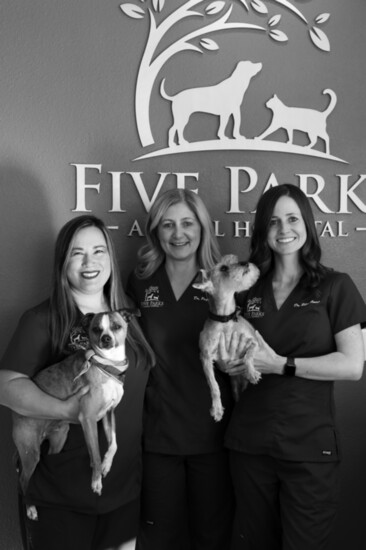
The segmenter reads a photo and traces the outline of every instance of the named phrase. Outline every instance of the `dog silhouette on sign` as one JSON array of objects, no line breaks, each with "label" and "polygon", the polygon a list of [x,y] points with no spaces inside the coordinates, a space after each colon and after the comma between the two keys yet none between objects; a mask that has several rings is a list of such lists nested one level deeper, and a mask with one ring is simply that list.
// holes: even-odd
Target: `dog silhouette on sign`
[{"label": "dog silhouette on sign", "polygon": [[274,94],[266,103],[266,106],[273,111],[272,121],[266,130],[255,139],[263,139],[272,133],[281,128],[285,129],[288,135],[288,143],[293,145],[293,134],[294,130],[298,130],[307,133],[310,142],[306,147],[310,148],[314,146],[319,138],[323,139],[325,143],[325,151],[329,155],[329,138],[326,127],[328,117],[335,107],[337,100],[335,92],[329,89],[324,89],[323,94],[329,95],[330,99],[328,107],[323,111],[306,108],[290,107],[286,105]]},{"label": "dog silhouette on sign", "polygon": [[215,85],[210,86],[193,88],[184,90],[172,96],[168,95],[165,90],[165,79],[162,80],[160,88],[161,96],[165,99],[171,101],[172,105],[173,124],[169,130],[168,141],[170,147],[176,144],[175,138],[177,138],[177,143],[180,145],[187,143],[183,134],[190,117],[193,113],[200,112],[207,113],[219,116],[219,128],[217,134],[219,139],[225,139],[225,131],[231,115],[233,118],[233,137],[236,139],[242,137],[240,133],[241,119],[241,106],[246,91],[252,78],[262,70],[262,63],[254,63],[250,61],[239,61],[231,75],[226,79]]}]

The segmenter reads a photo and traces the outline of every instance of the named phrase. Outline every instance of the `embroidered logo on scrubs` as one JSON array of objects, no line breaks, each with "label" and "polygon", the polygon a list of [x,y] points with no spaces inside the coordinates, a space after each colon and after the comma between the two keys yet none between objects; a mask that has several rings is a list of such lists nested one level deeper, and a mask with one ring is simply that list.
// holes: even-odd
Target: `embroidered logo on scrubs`
[{"label": "embroidered logo on scrubs", "polygon": [[157,286],[151,286],[146,289],[145,290],[145,298],[143,302],[142,301],[141,306],[146,308],[161,307],[164,305],[164,302],[159,299],[159,287]]},{"label": "embroidered logo on scrubs", "polygon": [[257,318],[262,317],[264,316],[264,312],[262,310],[262,298],[260,297],[255,297],[248,300],[245,315],[245,317],[249,319],[252,318]]},{"label": "embroidered logo on scrubs", "polygon": [[82,326],[76,326],[71,330],[67,347],[68,351],[73,352],[80,350],[87,350],[90,345],[88,336]]}]

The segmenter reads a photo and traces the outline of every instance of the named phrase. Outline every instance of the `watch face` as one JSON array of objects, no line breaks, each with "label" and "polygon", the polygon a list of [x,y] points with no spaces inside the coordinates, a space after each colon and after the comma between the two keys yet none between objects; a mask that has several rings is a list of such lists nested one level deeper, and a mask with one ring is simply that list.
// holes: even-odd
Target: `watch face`
[{"label": "watch face", "polygon": [[296,370],[295,359],[291,357],[288,357],[286,361],[286,363],[284,367],[284,375],[289,376],[295,376]]}]

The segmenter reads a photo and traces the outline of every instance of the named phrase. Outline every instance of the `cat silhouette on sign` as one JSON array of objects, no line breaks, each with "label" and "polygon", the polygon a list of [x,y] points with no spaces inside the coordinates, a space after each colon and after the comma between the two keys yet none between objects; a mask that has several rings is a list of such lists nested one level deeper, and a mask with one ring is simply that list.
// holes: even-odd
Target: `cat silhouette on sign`
[{"label": "cat silhouette on sign", "polygon": [[284,128],[288,135],[288,143],[293,145],[293,133],[295,129],[304,132],[308,135],[310,142],[306,147],[311,148],[314,146],[319,138],[323,139],[325,143],[325,153],[330,155],[329,138],[326,127],[327,123],[327,118],[334,108],[337,102],[337,97],[334,91],[330,89],[325,89],[322,93],[330,96],[329,106],[323,111],[314,110],[314,109],[294,107],[285,105],[275,94],[266,102],[266,106],[273,111],[272,121],[266,130],[255,139],[263,139],[277,130]]},{"label": "cat silhouette on sign", "polygon": [[200,112],[207,113],[219,116],[219,127],[217,135],[220,140],[225,138],[225,130],[228,124],[230,116],[233,116],[233,136],[236,140],[242,137],[240,133],[241,119],[241,106],[246,91],[252,78],[262,70],[262,63],[254,63],[250,61],[239,61],[232,73],[229,77],[215,85],[210,86],[193,88],[184,90],[172,96],[168,95],[165,90],[165,79],[162,80],[160,88],[161,96],[165,99],[171,101],[172,105],[173,124],[169,130],[168,137],[168,142],[170,147],[174,146],[176,137],[179,145],[187,143],[183,134],[190,117],[193,113]]}]

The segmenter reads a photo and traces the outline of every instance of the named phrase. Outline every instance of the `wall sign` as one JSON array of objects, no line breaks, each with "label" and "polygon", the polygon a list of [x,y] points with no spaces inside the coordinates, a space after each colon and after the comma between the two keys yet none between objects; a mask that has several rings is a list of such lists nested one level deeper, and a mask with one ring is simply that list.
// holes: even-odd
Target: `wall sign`
[{"label": "wall sign", "polygon": [[[248,194],[255,191],[257,195],[272,186],[284,183],[280,174],[269,172],[260,184],[257,169],[245,164],[226,163],[226,152],[258,152],[289,155],[300,160],[309,157],[338,164],[340,168],[332,177],[299,169],[291,182],[300,186],[322,215],[322,220],[317,221],[320,236],[347,237],[352,233],[366,231],[366,222],[353,225],[349,215],[355,212],[366,213],[365,174],[342,173],[349,162],[334,145],[328,122],[331,117],[337,117],[339,91],[334,85],[318,86],[314,78],[310,99],[311,107],[303,105],[297,97],[292,101],[285,100],[276,89],[269,88],[262,108],[272,116],[267,126],[249,134],[244,121],[256,98],[247,94],[254,82],[267,87],[266,73],[271,69],[262,51],[225,63],[226,76],[215,77],[215,70],[210,75],[211,83],[197,84],[197,74],[193,84],[187,69],[184,87],[177,88],[171,73],[172,61],[184,55],[188,65],[193,54],[202,56],[216,54],[223,48],[224,37],[229,33],[240,47],[245,33],[256,33],[272,47],[291,48],[287,30],[290,20],[300,35],[307,37],[309,46],[318,56],[328,56],[331,51],[331,43],[327,34],[331,19],[330,12],[319,10],[319,1],[300,9],[290,0],[190,0],[174,5],[166,0],[127,0],[120,5],[124,23],[134,27],[143,44],[142,51],[136,58],[136,76],[133,106],[138,137],[143,152],[130,159],[137,169],[110,171],[100,164],[74,163],[76,184],[76,202],[74,212],[89,212],[88,198],[102,192],[108,193],[110,205],[108,212],[127,214],[126,198],[133,194],[147,213],[159,194],[168,186],[187,187],[199,192],[201,174],[197,171],[160,171],[152,174],[146,171],[146,161],[161,158],[162,163],[167,162],[167,157],[188,158],[193,153],[202,155],[202,166],[206,153],[214,151],[222,161],[220,183],[226,186],[228,207],[222,211],[223,216],[236,213],[238,219],[230,221],[232,228],[229,237],[249,237],[253,212],[246,209]],[[157,132],[152,121],[152,101],[156,96],[169,112],[171,124]],[[217,129],[208,137],[202,138],[202,131],[209,117],[217,119]],[[135,219],[126,235],[144,235],[140,225]],[[190,132],[193,115],[201,115],[201,125]],[[338,207],[328,204],[327,189],[330,185]],[[225,237],[219,219],[214,221],[216,234]],[[145,181],[156,182],[149,194]],[[143,160],[144,171],[137,167]],[[296,73],[296,66],[288,69]]]}]

